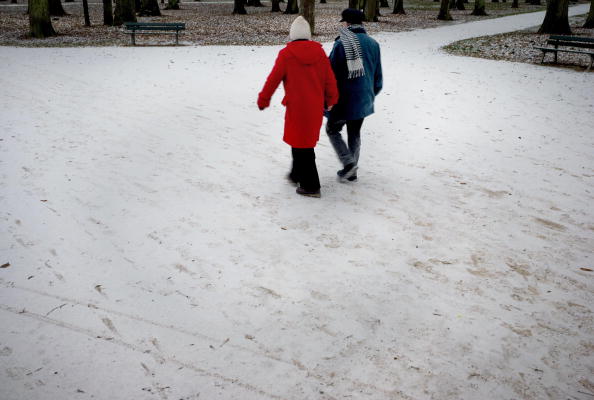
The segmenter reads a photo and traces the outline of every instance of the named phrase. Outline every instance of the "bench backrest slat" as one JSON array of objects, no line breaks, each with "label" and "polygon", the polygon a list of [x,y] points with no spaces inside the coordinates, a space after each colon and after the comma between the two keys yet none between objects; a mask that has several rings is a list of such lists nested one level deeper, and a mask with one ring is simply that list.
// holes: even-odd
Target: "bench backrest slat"
[{"label": "bench backrest slat", "polygon": [[548,40],[550,42],[570,42],[587,43],[594,44],[594,38],[593,38],[574,36],[573,36],[551,35]]},{"label": "bench backrest slat", "polygon": [[157,23],[129,22],[124,23],[126,29],[131,30],[172,30],[185,29],[185,23]]}]

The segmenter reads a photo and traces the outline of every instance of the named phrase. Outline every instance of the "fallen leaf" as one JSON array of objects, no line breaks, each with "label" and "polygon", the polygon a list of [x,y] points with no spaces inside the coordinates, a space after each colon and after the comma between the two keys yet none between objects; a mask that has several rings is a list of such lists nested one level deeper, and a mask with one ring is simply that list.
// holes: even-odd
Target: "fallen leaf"
[{"label": "fallen leaf", "polygon": [[10,265],[10,263],[6,263],[2,265],[1,264],[0,268],[8,268]]},{"label": "fallen leaf", "polygon": [[592,272],[593,270],[589,268],[581,267],[580,270],[588,272]]}]

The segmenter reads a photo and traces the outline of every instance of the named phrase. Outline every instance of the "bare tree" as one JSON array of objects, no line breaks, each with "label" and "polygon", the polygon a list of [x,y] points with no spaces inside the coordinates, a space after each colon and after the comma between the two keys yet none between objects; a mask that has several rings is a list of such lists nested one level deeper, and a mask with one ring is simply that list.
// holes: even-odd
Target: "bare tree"
[{"label": "bare tree", "polygon": [[29,18],[30,32],[31,36],[38,38],[44,38],[56,35],[56,33],[52,26],[49,11],[49,5],[48,0],[29,0]]},{"label": "bare tree", "polygon": [[402,14],[402,15],[406,14],[403,4],[403,0],[394,0],[394,3],[393,14]]},{"label": "bare tree", "polygon": [[112,1],[110,0],[103,0],[103,7],[104,25],[111,26],[113,25],[113,16]]},{"label": "bare tree", "polygon": [[83,8],[83,12],[84,16],[85,26],[91,26],[90,19],[89,9],[88,4],[88,0],[82,0]]},{"label": "bare tree", "polygon": [[366,0],[365,6],[364,9],[364,18],[366,22],[377,22],[378,20],[377,16],[378,0]]},{"label": "bare tree", "polygon": [[569,25],[568,10],[569,0],[548,0],[546,14],[538,33],[555,34],[571,34],[571,30]]},{"label": "bare tree", "polygon": [[282,10],[280,8],[280,1],[278,0],[272,0],[271,3],[272,3],[271,12],[281,12]]},{"label": "bare tree", "polygon": [[301,3],[302,10],[301,15],[306,19],[310,26],[311,34],[313,35],[315,31],[315,0],[302,0],[302,5]]},{"label": "bare tree", "polygon": [[287,5],[284,14],[298,14],[299,12],[299,6],[297,0],[288,0],[287,3]]},{"label": "bare tree", "polygon": [[245,0],[234,0],[234,5],[233,14],[245,15],[248,12],[245,10],[244,1]]},{"label": "bare tree", "polygon": [[139,15],[142,16],[160,16],[161,14],[158,2],[158,0],[141,0],[141,6],[139,11]]},{"label": "bare tree", "polygon": [[389,8],[389,5],[388,0],[380,0],[380,7],[385,8]]},{"label": "bare tree", "polygon": [[126,22],[136,22],[135,7],[134,9],[135,1],[133,0],[116,0],[116,5],[114,15],[114,25],[119,26]]},{"label": "bare tree", "polygon": [[474,3],[474,8],[471,14],[471,15],[480,16],[484,16],[488,15],[485,10],[485,0],[475,0]]},{"label": "bare tree", "polygon": [[63,16],[67,15],[62,5],[60,0],[49,0],[49,10],[50,16]]},{"label": "bare tree", "polygon": [[445,21],[453,20],[449,11],[449,0],[441,0],[440,10],[437,19],[442,20],[447,20]]}]

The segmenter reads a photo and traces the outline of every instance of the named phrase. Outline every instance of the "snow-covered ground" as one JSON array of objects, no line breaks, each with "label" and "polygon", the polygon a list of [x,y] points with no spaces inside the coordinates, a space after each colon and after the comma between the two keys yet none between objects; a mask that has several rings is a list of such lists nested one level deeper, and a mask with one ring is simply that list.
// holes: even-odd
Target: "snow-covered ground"
[{"label": "snow-covered ground", "polygon": [[[274,106],[261,113],[254,101],[280,47],[209,47],[0,49],[0,266],[0,304],[0,399],[38,399],[591,399],[594,394],[594,271],[594,166],[594,78],[590,73],[540,66],[455,57],[438,50],[453,40],[539,25],[542,12],[429,30],[376,36],[381,43],[386,88],[377,100],[376,114],[365,121],[358,183],[342,185],[334,180],[339,164],[324,134],[316,150],[322,186],[322,199],[300,198],[284,178],[290,163],[290,148],[282,142],[282,88],[273,99]],[[572,9],[571,14],[587,12],[586,5]]]}]

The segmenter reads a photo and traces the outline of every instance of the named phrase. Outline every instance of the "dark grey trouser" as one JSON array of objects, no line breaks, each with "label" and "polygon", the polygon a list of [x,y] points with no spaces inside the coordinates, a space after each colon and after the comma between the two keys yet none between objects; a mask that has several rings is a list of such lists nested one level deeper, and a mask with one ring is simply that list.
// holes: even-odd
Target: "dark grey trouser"
[{"label": "dark grey trouser", "polygon": [[[364,119],[354,120],[349,121],[328,119],[326,126],[326,131],[338,157],[343,166],[350,164],[358,164],[361,143],[360,132]],[[347,127],[347,138],[348,146],[342,138],[341,131],[345,123]]]}]

